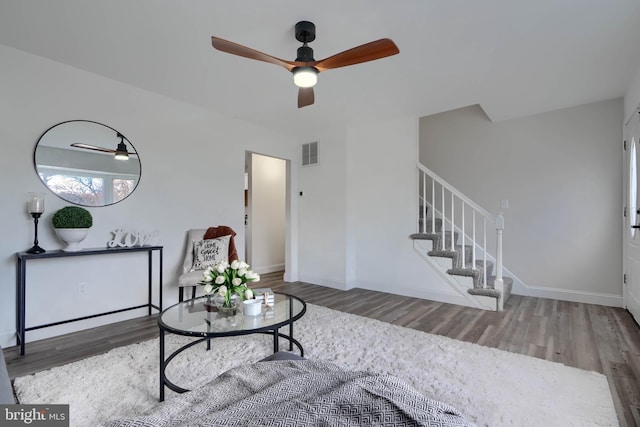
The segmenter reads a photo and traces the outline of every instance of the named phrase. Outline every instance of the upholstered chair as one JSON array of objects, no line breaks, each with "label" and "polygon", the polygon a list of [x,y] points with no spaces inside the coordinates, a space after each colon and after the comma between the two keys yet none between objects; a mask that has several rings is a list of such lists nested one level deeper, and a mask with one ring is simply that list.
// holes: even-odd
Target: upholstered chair
[{"label": "upholstered chair", "polygon": [[228,262],[238,259],[237,253],[233,239],[236,234],[232,229],[226,226],[219,226],[217,227],[211,227],[207,229],[194,229],[188,230],[185,255],[181,274],[178,278],[179,298],[180,303],[184,300],[184,292],[185,288],[192,288],[192,293],[191,298],[196,298],[196,290],[203,278],[204,266],[199,265],[198,258],[198,254],[194,252],[194,242],[198,242],[207,239],[224,239],[225,236],[230,236],[228,240],[228,250],[225,254]]}]

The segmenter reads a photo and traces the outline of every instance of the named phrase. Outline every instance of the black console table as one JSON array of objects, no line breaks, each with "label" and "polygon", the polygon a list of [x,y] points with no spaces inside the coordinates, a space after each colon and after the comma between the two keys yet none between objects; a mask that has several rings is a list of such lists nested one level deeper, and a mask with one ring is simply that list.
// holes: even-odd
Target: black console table
[{"label": "black console table", "polygon": [[[37,254],[22,252],[17,253],[16,311],[17,342],[20,346],[20,354],[24,356],[25,352],[26,331],[34,330],[92,318],[147,307],[148,315],[152,315],[152,308],[162,312],[162,290],[163,246],[140,246],[142,247],[104,248],[85,249],[75,252],[67,252],[60,250],[55,250]],[[136,306],[77,318],[41,325],[26,327],[25,323],[26,315],[26,270],[27,260],[68,257],[111,254],[118,253],[128,253],[131,252],[148,252],[148,303]],[[153,251],[159,252],[158,306],[152,303],[153,265]]]}]

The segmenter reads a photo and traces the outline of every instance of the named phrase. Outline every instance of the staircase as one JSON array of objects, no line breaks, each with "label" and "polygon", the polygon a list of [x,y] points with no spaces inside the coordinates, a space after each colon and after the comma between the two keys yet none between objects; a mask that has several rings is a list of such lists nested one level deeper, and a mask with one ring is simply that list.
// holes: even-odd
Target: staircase
[{"label": "staircase", "polygon": [[[434,268],[438,270],[451,287],[466,295],[464,300],[468,306],[491,310],[501,311],[509,297],[513,286],[512,278],[502,276],[502,234],[504,227],[504,220],[501,212],[496,216],[491,215],[423,165],[418,164],[419,209],[417,227],[419,232],[409,235],[413,240],[415,250]],[[496,230],[495,256],[491,255],[487,243],[487,226]],[[493,275],[494,264],[497,269]]]}]

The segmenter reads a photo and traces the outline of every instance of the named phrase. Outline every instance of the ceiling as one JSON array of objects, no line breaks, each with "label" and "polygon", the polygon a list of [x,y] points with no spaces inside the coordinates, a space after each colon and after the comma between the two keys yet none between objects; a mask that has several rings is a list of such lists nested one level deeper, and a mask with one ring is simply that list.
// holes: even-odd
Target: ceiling
[{"label": "ceiling", "polygon": [[[492,120],[503,120],[623,96],[640,66],[640,0],[295,0],[0,0],[0,43],[138,87],[298,137],[338,126],[409,115],[422,116],[479,103]],[[401,50],[398,56],[321,73],[315,90],[316,100],[313,106],[297,109],[297,90],[290,75],[284,68],[226,54],[212,49],[210,36],[218,36],[284,59],[293,60],[300,45],[294,38],[294,24],[302,19],[316,23],[317,37],[311,45],[318,60],[358,45],[384,37],[392,38]]]}]

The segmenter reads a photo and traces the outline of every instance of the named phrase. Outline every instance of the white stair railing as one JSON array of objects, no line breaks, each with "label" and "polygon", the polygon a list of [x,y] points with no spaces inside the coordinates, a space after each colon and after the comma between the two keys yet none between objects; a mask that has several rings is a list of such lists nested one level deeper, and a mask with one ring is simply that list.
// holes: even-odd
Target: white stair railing
[{"label": "white stair railing", "polygon": [[[450,244],[451,251],[455,249],[455,232],[460,231],[462,248],[461,253],[461,267],[466,269],[466,253],[465,246],[471,244],[471,268],[477,269],[476,247],[480,250],[483,257],[484,274],[481,286],[487,288],[487,280],[486,267],[489,250],[487,242],[487,225],[492,225],[496,232],[495,259],[496,278],[494,284],[494,289],[504,296],[503,267],[503,248],[502,241],[504,226],[504,218],[501,212],[494,216],[471,200],[458,190],[422,164],[417,164],[418,176],[418,233],[436,233],[436,218],[441,219],[441,228],[439,232],[443,250]],[[483,227],[481,241],[476,237],[477,226]],[[498,311],[503,309],[504,297],[498,298]],[[447,230],[451,233],[449,243],[446,239]],[[466,232],[470,228],[472,233],[468,236]]]}]

